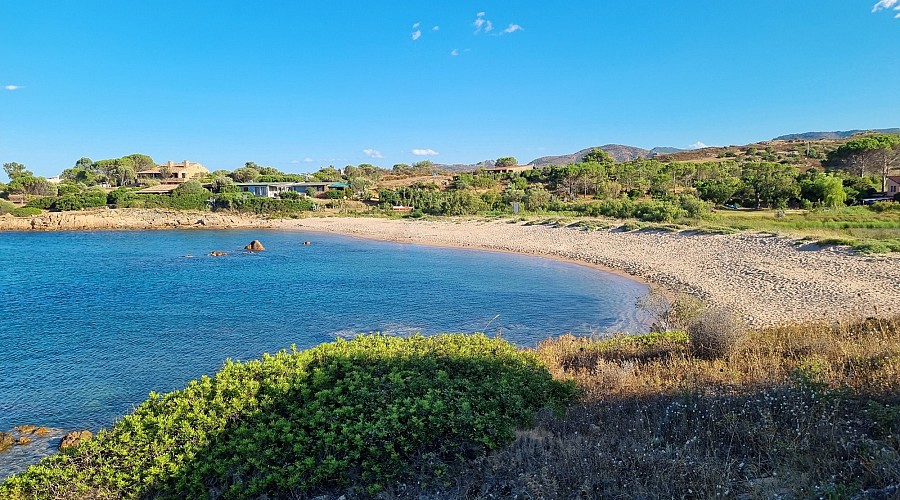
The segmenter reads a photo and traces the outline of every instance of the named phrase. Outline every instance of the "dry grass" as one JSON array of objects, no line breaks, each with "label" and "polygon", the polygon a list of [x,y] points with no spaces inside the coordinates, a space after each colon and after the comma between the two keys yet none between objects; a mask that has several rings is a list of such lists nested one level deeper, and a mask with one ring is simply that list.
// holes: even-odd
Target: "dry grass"
[{"label": "dry grass", "polygon": [[688,334],[673,332],[607,339],[588,339],[566,336],[544,342],[536,349],[558,379],[573,380],[581,389],[580,400],[563,416],[543,415],[534,429],[521,432],[514,444],[496,454],[475,461],[431,485],[404,485],[384,495],[389,498],[744,498],[853,498],[900,498],[900,317],[829,324],[809,324],[750,331],[721,357],[696,356]]}]

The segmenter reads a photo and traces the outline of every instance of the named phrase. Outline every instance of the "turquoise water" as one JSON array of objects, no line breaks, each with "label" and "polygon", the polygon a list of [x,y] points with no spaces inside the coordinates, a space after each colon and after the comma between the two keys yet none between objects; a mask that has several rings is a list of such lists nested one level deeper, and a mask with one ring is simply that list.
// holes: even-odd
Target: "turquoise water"
[{"label": "turquoise water", "polygon": [[[521,346],[533,346],[545,338],[567,332],[586,335],[612,329],[643,330],[633,304],[647,288],[631,280],[578,265],[525,256],[374,241],[317,233],[259,230],[205,231],[123,231],[36,233],[0,233],[0,431],[25,423],[62,429],[105,428],[144,399],[149,391],[165,392],[181,388],[191,379],[217,371],[226,358],[246,360],[295,345],[301,349],[359,332],[379,331],[393,334],[483,331],[492,335],[497,333]],[[268,251],[251,254],[242,253],[241,248],[253,239],[260,239]],[[0,452],[0,476],[16,468]],[[211,250],[227,251],[228,257],[207,257]]]}]

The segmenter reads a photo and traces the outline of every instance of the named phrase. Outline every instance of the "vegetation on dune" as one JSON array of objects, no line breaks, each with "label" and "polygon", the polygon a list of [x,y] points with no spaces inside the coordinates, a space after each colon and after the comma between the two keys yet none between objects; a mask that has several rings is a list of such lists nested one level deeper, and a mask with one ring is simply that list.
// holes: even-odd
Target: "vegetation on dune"
[{"label": "vegetation on dune", "polygon": [[[563,417],[545,416],[534,429],[520,432],[513,444],[467,463],[452,472],[457,479],[437,496],[452,498],[848,498],[867,491],[874,498],[895,498],[900,492],[900,317],[829,324],[805,324],[755,330],[736,330],[733,321],[716,314],[686,315],[677,321],[694,326],[694,332],[675,331],[600,339],[565,336],[543,342],[535,350],[557,379],[577,382],[580,396]],[[702,348],[706,332],[727,331],[726,349],[710,352]],[[399,498],[415,498],[433,493],[428,488],[394,490]]]},{"label": "vegetation on dune", "polygon": [[157,497],[162,498],[255,498],[267,495],[310,494],[331,489],[355,488],[358,494],[374,493],[416,473],[442,483],[449,467],[464,459],[472,459],[513,441],[516,427],[530,425],[537,410],[548,406],[561,409],[573,392],[570,385],[555,382],[532,353],[520,351],[507,342],[478,335],[445,335],[404,339],[372,335],[323,345],[303,352],[283,352],[245,363],[228,362],[219,373],[190,383],[183,391],[154,395],[93,440],[49,458],[0,486],[1,498]]}]

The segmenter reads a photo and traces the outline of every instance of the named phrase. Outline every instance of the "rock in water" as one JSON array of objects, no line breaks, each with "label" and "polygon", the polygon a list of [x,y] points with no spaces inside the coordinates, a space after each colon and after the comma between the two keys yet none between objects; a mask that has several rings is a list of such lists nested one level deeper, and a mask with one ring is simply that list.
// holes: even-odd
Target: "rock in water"
[{"label": "rock in water", "polygon": [[3,451],[13,446],[14,442],[13,436],[8,433],[0,432],[0,451]]},{"label": "rock in water", "polygon": [[85,430],[83,431],[74,431],[67,434],[63,437],[59,445],[59,449],[61,450],[77,446],[83,442],[92,438],[93,436],[90,431]]},{"label": "rock in water", "polygon": [[26,436],[20,436],[17,441],[17,445],[23,446],[31,443],[32,439]]},{"label": "rock in water", "polygon": [[37,427],[39,428],[35,429],[33,433],[37,435],[41,435],[41,436],[50,434],[52,432],[49,428],[45,427]]},{"label": "rock in water", "polygon": [[265,247],[263,246],[259,240],[253,240],[251,243],[244,247],[245,250],[252,251],[264,251]]},{"label": "rock in water", "polygon": [[22,434],[30,434],[34,433],[37,429],[37,427],[33,425],[21,425],[23,426],[18,426],[14,427],[14,431],[15,430]]}]

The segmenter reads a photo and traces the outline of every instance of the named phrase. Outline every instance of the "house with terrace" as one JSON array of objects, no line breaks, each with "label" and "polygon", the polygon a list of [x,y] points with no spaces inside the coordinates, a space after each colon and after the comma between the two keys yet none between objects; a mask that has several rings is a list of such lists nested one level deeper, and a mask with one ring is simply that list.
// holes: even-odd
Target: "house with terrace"
[{"label": "house with terrace", "polygon": [[202,177],[209,174],[209,170],[200,163],[185,161],[178,163],[169,160],[166,164],[160,164],[153,168],[144,170],[137,172],[138,183],[145,184],[152,182],[157,182],[161,184],[180,184],[188,180]]},{"label": "house with terrace", "polygon": [[332,189],[343,189],[347,186],[341,183],[321,182],[250,182],[246,183],[235,183],[243,191],[259,197],[277,198],[281,193],[288,191],[296,192],[305,195],[314,197],[321,193],[324,193]]}]

